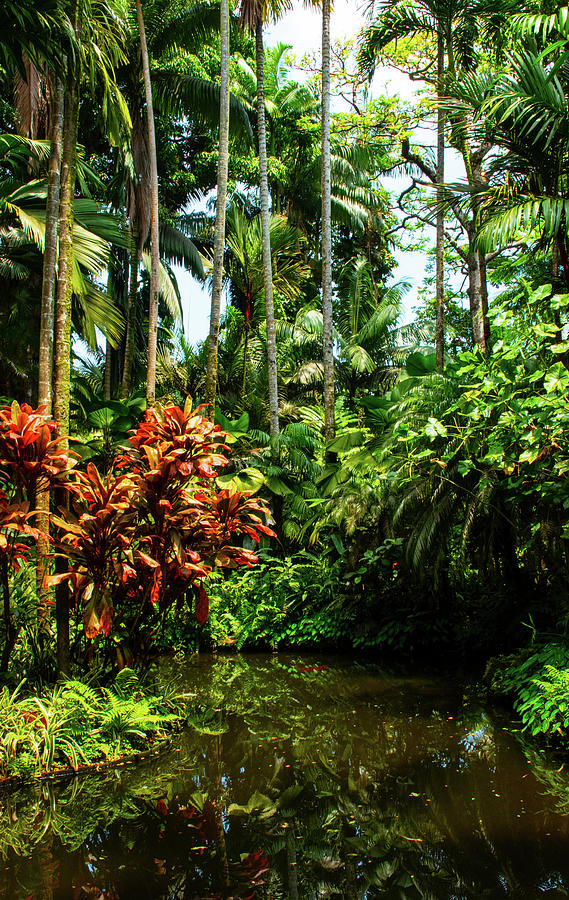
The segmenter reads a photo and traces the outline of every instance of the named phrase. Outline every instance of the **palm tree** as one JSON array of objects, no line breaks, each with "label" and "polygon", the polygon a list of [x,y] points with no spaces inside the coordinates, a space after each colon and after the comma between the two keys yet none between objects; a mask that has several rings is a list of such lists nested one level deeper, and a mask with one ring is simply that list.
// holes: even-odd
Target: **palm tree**
[{"label": "palm tree", "polygon": [[[347,263],[340,275],[338,287],[341,302],[333,335],[337,351],[335,365],[336,379],[351,406],[357,397],[383,389],[396,378],[405,359],[414,351],[430,349],[427,332],[415,325],[397,326],[402,312],[403,299],[410,286],[405,282],[399,282],[389,287],[380,286],[375,282],[369,261],[362,255]],[[283,345],[288,338],[289,346],[282,368],[287,377],[287,382],[301,394],[322,383],[323,368],[318,356],[321,351],[323,325],[321,313],[312,306],[299,311],[293,324],[279,322],[279,332]]]},{"label": "palm tree", "polygon": [[[265,51],[265,107],[270,119],[268,147],[271,156],[280,163],[271,174],[269,188],[273,213],[286,213],[290,222],[300,228],[307,239],[306,252],[315,257],[320,255],[320,236],[316,232],[321,214],[321,144],[312,125],[320,124],[321,106],[320,97],[315,87],[308,84],[300,84],[290,78],[283,60],[289,46],[281,43]],[[369,223],[369,215],[381,208],[381,197],[373,187],[372,169],[375,163],[368,149],[356,143],[347,144],[344,137],[331,135],[331,221],[362,233]],[[245,107],[249,109],[256,107],[257,82],[255,73],[245,60],[240,59],[234,89]]]},{"label": "palm tree", "polygon": [[70,15],[77,51],[69,55],[65,77],[63,131],[63,147],[61,161],[57,288],[55,304],[55,344],[59,350],[55,361],[53,412],[62,436],[67,438],[69,427],[69,411],[71,356],[71,308],[73,292],[76,282],[73,261],[75,190],[77,166],[77,142],[81,79],[87,73],[92,83],[99,82],[103,85],[107,124],[119,116],[128,114],[115,79],[116,64],[122,59],[122,41],[124,34],[124,22],[117,10],[106,2],[93,4],[85,0],[72,0]]},{"label": "palm tree", "polygon": [[153,406],[155,399],[156,365],[159,287],[159,205],[157,155],[149,55],[141,0],[136,0],[136,8],[139,33],[146,104],[146,117],[148,136],[148,146],[150,181],[151,213],[150,235],[151,245],[151,258],[148,333],[148,361],[146,394],[148,406]]},{"label": "palm tree", "polygon": [[269,3],[258,0],[242,0],[241,15],[243,23],[255,34],[256,48],[256,95],[260,198],[263,248],[264,285],[267,342],[270,432],[273,437],[279,433],[278,380],[273,285],[271,263],[269,196],[267,161],[264,60],[263,23],[269,17],[276,18],[291,5],[287,0],[273,0]]},{"label": "palm tree", "polygon": [[[208,79],[187,74],[187,68],[191,69],[191,58],[219,28],[219,7],[213,2],[196,2],[184,9],[171,0],[146,0],[144,24],[148,58],[152,58],[151,76],[153,108],[163,115],[202,120],[212,124],[220,104],[220,87]],[[130,392],[136,327],[136,302],[140,259],[151,228],[152,206],[147,200],[156,194],[156,180],[152,174],[148,120],[144,124],[144,112],[140,101],[138,53],[139,33],[132,30],[127,35],[127,65],[122,70],[132,122],[132,129],[126,150],[132,170],[129,175],[129,165],[123,164],[127,195],[127,223],[131,237],[131,248],[126,338],[121,393],[125,397]],[[230,95],[229,106],[231,113],[229,124],[234,134],[249,138],[252,133],[247,115],[239,102]],[[159,226],[159,243],[163,241],[163,228]],[[153,350],[148,360],[152,368]]]},{"label": "palm tree", "polygon": [[493,141],[504,151],[489,164],[487,183],[477,185],[476,197],[480,207],[480,225],[478,237],[481,248],[490,251],[506,246],[522,237],[526,243],[532,240],[532,230],[537,229],[537,237],[553,247],[552,255],[560,260],[566,281],[569,286],[569,260],[567,203],[569,147],[569,80],[560,65],[554,63],[555,47],[551,47],[551,56],[545,51],[539,54],[529,49],[511,54],[509,73],[497,79],[472,78],[462,91],[456,91],[461,103],[468,103],[477,118],[478,127],[491,134]]},{"label": "palm tree", "polygon": [[[45,142],[29,141],[14,135],[0,135],[0,165],[10,175],[0,181],[0,221],[2,225],[2,277],[15,283],[28,278],[36,293],[41,289],[43,261],[42,256],[47,238],[46,231],[48,188],[44,179],[29,179],[30,168],[43,167],[50,147]],[[96,201],[77,198],[74,202],[74,222],[72,246],[72,261],[76,304],[75,313],[75,328],[92,346],[95,342],[95,329],[99,329],[113,341],[120,337],[122,320],[119,313],[109,304],[94,282],[101,274],[107,262],[110,240],[121,240],[121,232],[114,217],[104,212]],[[27,395],[33,403],[35,391],[30,385]],[[37,346],[29,348],[32,358],[36,358]]]},{"label": "palm tree", "polygon": [[[239,345],[235,352],[241,360],[241,398],[248,396],[247,385],[252,341],[258,347],[266,308],[264,295],[266,270],[263,251],[263,227],[260,214],[250,218],[239,205],[234,204],[228,209],[226,242],[227,246],[225,266],[227,274],[231,303],[241,312],[238,329],[240,333]],[[302,259],[301,250],[303,241],[301,233],[282,216],[270,216],[271,269],[274,287],[284,302],[292,305],[298,302],[302,286],[309,273],[309,269]],[[266,335],[262,336],[262,345],[266,344]]]},{"label": "palm tree", "polygon": [[71,23],[59,0],[40,0],[31,4],[22,3],[17,0],[5,0],[0,11],[0,63],[9,72],[17,72],[26,81],[26,60],[44,74],[46,69],[56,70],[63,64],[65,55],[74,39]]},{"label": "palm tree", "polygon": [[429,350],[428,335],[414,324],[398,326],[403,310],[403,300],[410,287],[408,282],[398,282],[390,286],[379,285],[374,281],[372,267],[366,257],[358,256],[347,264],[340,276],[338,288],[342,300],[335,334],[338,350],[337,373],[338,380],[347,393],[349,400],[353,401],[357,391],[364,393],[377,390],[394,380],[407,356],[419,350]]},{"label": "palm tree", "polygon": [[38,380],[38,402],[40,406],[45,406],[47,414],[51,414],[53,359],[54,320],[54,293],[57,253],[61,163],[63,128],[63,85],[60,79],[56,78],[51,93],[53,101],[53,108],[51,116],[50,140],[51,146],[48,173],[48,189],[46,209],[46,228],[43,269],[40,321]]},{"label": "palm tree", "polygon": [[[59,349],[55,358],[53,412],[61,436],[66,440],[69,432],[70,375],[71,357],[71,308],[73,288],[72,260],[74,211],[73,199],[75,191],[77,156],[78,127],[81,68],[80,57],[77,53],[68,62],[65,82],[60,185],[58,243],[58,267],[55,306],[55,346]],[[76,39],[80,39],[82,13],[81,0],[72,0],[70,16]],[[60,671],[67,672],[67,661]]]},{"label": "palm tree", "polygon": [[323,400],[325,413],[324,436],[325,441],[331,441],[335,435],[335,389],[333,339],[332,278],[331,207],[330,113],[331,94],[330,89],[330,56],[331,52],[330,33],[331,0],[322,0],[322,214],[321,218],[322,300],[323,332]]},{"label": "palm tree", "polygon": [[[40,320],[39,403],[51,411],[53,329],[53,298],[57,252],[57,237],[63,103],[63,87],[60,77],[65,67],[65,56],[77,52],[72,25],[60,4],[55,0],[42,0],[32,8],[13,2],[4,4],[0,18],[2,37],[0,44],[0,58],[7,72],[14,75],[16,80],[15,102],[21,132],[31,139],[42,138],[47,131],[52,146],[48,172],[48,198],[46,216],[43,277]],[[38,133],[38,123],[43,120],[44,133]]]},{"label": "palm tree", "polygon": [[222,0],[220,10],[221,67],[220,78],[219,129],[219,151],[217,181],[217,196],[213,264],[212,294],[205,393],[205,397],[212,416],[215,410],[215,402],[217,390],[217,368],[223,268],[229,152],[229,14],[228,0]]}]

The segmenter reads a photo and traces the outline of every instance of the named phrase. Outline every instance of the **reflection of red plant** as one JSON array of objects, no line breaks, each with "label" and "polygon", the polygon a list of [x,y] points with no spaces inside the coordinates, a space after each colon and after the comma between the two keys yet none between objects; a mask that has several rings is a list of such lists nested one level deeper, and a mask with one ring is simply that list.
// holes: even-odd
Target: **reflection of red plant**
[{"label": "reflection of red plant", "polygon": [[247,855],[241,862],[240,881],[244,881],[248,888],[254,887],[253,893],[241,895],[243,900],[254,900],[257,894],[257,889],[266,883],[263,877],[270,870],[268,858],[265,854],[263,850],[260,849]]}]

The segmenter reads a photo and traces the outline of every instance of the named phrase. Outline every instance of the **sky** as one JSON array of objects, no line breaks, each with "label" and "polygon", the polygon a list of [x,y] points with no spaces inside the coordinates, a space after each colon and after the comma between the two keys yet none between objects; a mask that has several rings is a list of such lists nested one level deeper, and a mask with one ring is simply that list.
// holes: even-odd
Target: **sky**
[{"label": "sky", "polygon": [[[319,52],[321,41],[321,18],[319,10],[298,4],[276,23],[266,28],[266,43],[272,45],[282,42],[292,45],[292,51],[299,61],[307,53]],[[209,326],[210,291],[182,270],[176,269],[182,298],[185,334],[192,344],[207,338]],[[331,24],[331,41],[354,38],[366,22],[360,4],[350,0],[334,0]],[[425,268],[424,253],[407,252],[396,254],[397,266],[391,281],[405,280],[413,284],[406,301],[406,318],[410,320],[412,308],[416,301],[417,290],[423,280]],[[391,68],[385,67],[377,72],[372,85],[372,94],[398,95],[403,99],[411,99],[421,87],[403,74]],[[403,182],[385,178],[385,185],[388,189],[399,192]],[[428,134],[421,134],[421,139],[428,143]]]}]

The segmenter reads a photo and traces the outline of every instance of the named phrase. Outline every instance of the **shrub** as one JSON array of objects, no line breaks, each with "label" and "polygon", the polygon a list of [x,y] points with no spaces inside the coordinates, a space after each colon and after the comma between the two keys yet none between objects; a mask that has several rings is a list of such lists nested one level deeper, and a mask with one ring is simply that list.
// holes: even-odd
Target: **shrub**
[{"label": "shrub", "polygon": [[146,692],[131,669],[118,674],[112,687],[96,689],[78,681],[71,680],[39,695],[25,697],[21,686],[11,693],[6,687],[0,693],[0,775],[38,775],[62,766],[76,769],[82,764],[101,759],[117,757],[147,746],[149,737],[158,735],[181,718],[186,704],[183,695],[163,698]]},{"label": "shrub", "polygon": [[46,578],[47,585],[68,582],[74,603],[81,614],[86,638],[111,636],[119,667],[128,663],[134,654],[139,659],[148,654],[167,612],[182,608],[186,600],[195,607],[196,619],[203,625],[208,615],[207,579],[216,569],[255,565],[258,557],[240,544],[243,537],[258,543],[261,535],[275,536],[265,523],[270,513],[264,501],[245,493],[218,488],[215,480],[219,469],[227,464],[222,432],[188,405],[185,409],[157,406],[149,411],[130,440],[130,447],[117,458],[114,472],[101,476],[94,465],[88,463],[86,473],[77,472],[67,486],[71,496],[71,514],[54,518],[56,549],[65,570]]},{"label": "shrub", "polygon": [[565,737],[569,726],[569,647],[562,643],[548,643],[536,650],[522,656],[505,658],[498,665],[493,674],[491,687],[495,691],[507,694],[513,698],[514,707],[519,714],[525,728],[533,735],[543,735],[549,738],[556,736]]}]

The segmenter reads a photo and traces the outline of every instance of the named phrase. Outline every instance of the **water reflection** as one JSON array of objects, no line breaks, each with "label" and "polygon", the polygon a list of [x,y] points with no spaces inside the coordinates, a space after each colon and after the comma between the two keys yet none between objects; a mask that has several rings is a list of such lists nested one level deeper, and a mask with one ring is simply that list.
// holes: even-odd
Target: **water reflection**
[{"label": "water reflection", "polygon": [[[75,781],[20,790],[0,798],[0,897],[36,900],[88,900],[235,898],[262,900],[282,898],[437,898],[450,899],[565,897],[569,886],[569,778],[536,751],[524,747],[503,719],[464,699],[461,691],[439,680],[388,677],[374,668],[329,660],[281,657],[191,658],[182,670],[186,688],[196,693],[201,705],[189,727],[170,749],[148,762]],[[163,677],[181,670],[171,661]]]}]

